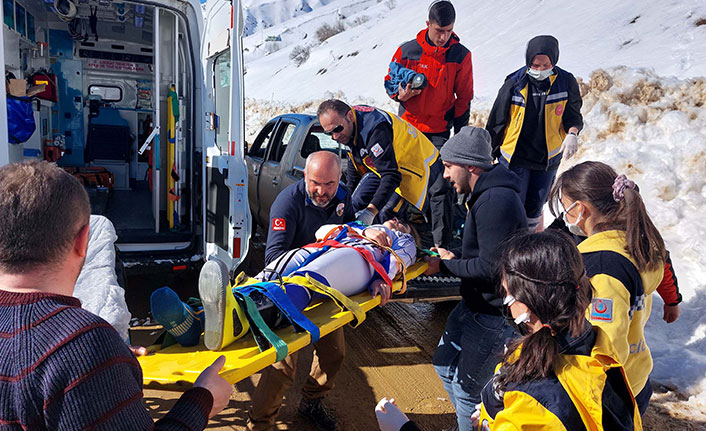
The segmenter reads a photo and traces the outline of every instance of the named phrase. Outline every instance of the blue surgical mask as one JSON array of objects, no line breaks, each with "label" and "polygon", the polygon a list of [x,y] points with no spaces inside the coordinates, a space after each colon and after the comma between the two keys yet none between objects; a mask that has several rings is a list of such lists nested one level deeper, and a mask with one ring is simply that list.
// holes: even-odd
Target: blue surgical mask
[{"label": "blue surgical mask", "polygon": [[550,76],[551,76],[553,72],[553,68],[551,68],[544,70],[538,70],[530,68],[528,68],[527,73],[529,76],[538,81],[542,81],[546,79]]}]

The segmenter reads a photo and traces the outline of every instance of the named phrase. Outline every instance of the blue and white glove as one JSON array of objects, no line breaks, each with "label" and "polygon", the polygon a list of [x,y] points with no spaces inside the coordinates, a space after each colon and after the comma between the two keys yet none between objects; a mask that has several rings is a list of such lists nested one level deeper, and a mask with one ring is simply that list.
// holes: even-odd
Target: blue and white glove
[{"label": "blue and white glove", "polygon": [[366,225],[370,225],[374,223],[373,222],[375,216],[370,209],[366,208],[364,209],[359,211],[355,213],[356,219],[359,222]]}]

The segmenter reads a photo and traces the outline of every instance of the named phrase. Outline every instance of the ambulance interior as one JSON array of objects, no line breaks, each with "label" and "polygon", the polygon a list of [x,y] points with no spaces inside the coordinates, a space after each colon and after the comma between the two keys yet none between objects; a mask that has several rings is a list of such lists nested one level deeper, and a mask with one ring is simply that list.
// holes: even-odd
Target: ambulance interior
[{"label": "ambulance interior", "polygon": [[193,178],[195,141],[192,127],[194,111],[194,73],[198,60],[197,35],[190,35],[184,16],[176,9],[130,2],[105,0],[3,0],[5,70],[19,79],[26,79],[29,85],[45,85],[44,90],[33,97],[36,130],[29,140],[15,147],[10,151],[21,151],[23,159],[43,159],[57,162],[85,184],[89,193],[93,213],[107,216],[113,223],[118,234],[118,248],[122,251],[172,250],[187,248],[193,239],[195,212],[199,197],[191,185],[200,180]]}]

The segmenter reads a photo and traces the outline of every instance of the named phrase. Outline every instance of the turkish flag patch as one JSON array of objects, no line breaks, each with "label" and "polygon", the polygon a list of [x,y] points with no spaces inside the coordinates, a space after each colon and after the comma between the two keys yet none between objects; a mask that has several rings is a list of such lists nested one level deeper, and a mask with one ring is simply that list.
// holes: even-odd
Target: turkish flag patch
[{"label": "turkish flag patch", "polygon": [[284,218],[273,218],[272,221],[272,230],[275,231],[286,231],[286,222]]}]

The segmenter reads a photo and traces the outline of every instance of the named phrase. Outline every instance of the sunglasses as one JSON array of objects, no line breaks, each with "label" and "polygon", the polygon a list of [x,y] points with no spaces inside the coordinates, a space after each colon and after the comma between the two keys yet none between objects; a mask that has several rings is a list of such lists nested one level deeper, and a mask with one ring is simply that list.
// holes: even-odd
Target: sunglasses
[{"label": "sunglasses", "polygon": [[335,133],[340,133],[342,132],[344,128],[343,124],[337,126],[336,127],[329,131],[323,131],[324,134],[330,136]]}]

